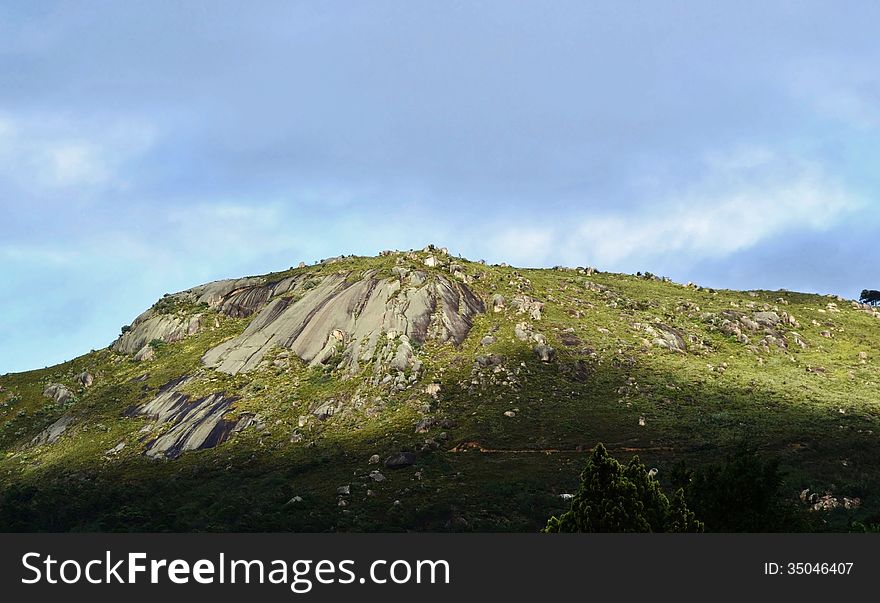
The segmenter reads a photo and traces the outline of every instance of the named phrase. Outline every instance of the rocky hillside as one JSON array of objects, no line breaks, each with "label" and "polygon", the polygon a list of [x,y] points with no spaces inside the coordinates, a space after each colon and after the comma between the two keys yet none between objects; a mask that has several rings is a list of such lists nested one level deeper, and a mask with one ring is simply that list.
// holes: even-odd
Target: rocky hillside
[{"label": "rocky hillside", "polygon": [[574,490],[587,451],[601,441],[620,459],[637,453],[664,478],[677,461],[693,466],[712,462],[743,440],[780,459],[786,471],[786,491],[835,530],[854,520],[875,520],[880,510],[880,399],[876,364],[880,351],[880,312],[840,298],[786,292],[713,290],[643,275],[607,274],[590,268],[520,269],[468,261],[431,246],[417,252],[384,252],[377,258],[346,257],[261,276],[216,282],[164,297],[132,322],[111,346],[52,368],[0,377],[0,530],[535,530],[565,508],[566,494]]}]

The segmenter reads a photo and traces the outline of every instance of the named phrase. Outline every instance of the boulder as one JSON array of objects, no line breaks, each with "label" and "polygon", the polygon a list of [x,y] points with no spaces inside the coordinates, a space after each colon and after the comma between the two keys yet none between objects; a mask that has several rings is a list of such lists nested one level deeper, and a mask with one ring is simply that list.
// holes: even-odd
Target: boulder
[{"label": "boulder", "polygon": [[150,361],[155,360],[155,350],[151,345],[147,344],[142,347],[134,356],[134,360],[139,362]]},{"label": "boulder", "polygon": [[416,425],[415,429],[415,433],[426,433],[432,429],[437,423],[435,419],[431,418],[427,418],[422,420]]},{"label": "boulder", "polygon": [[772,328],[776,327],[782,320],[780,316],[775,311],[768,311],[766,312],[758,312],[753,315],[754,321],[758,323],[759,325]]},{"label": "boulder", "polygon": [[517,295],[511,302],[513,307],[516,308],[518,313],[526,313],[534,320],[541,320],[544,303],[527,295]]},{"label": "boulder", "polygon": [[88,388],[93,384],[94,380],[94,376],[88,372],[84,371],[76,376],[76,379],[83,387]]},{"label": "boulder", "polygon": [[415,453],[403,451],[390,455],[384,462],[384,466],[389,469],[399,469],[411,466],[415,464],[417,459]]},{"label": "boulder", "polygon": [[492,296],[491,300],[493,311],[497,313],[503,311],[505,307],[506,303],[505,297],[499,294],[496,294]]},{"label": "boulder", "polygon": [[390,367],[402,373],[415,364],[415,357],[413,349],[407,337],[402,335],[396,354],[390,363]]},{"label": "boulder", "polygon": [[323,421],[335,414],[336,410],[336,399],[331,399],[324,402],[317,407],[312,413],[317,419]]},{"label": "boulder", "polygon": [[487,356],[483,355],[477,356],[475,360],[476,365],[482,368],[487,368],[500,365],[504,363],[504,356],[497,354],[492,354]]},{"label": "boulder", "polygon": [[661,324],[655,326],[652,330],[656,336],[652,343],[657,346],[678,353],[686,353],[687,347],[683,334],[676,329]]},{"label": "boulder", "polygon": [[535,355],[541,362],[548,363],[555,361],[556,357],[556,350],[552,347],[545,345],[539,345],[534,348]]},{"label": "boulder", "polygon": [[74,399],[74,397],[71,391],[64,385],[55,383],[47,385],[43,390],[42,395],[53,400],[56,404],[63,404]]}]

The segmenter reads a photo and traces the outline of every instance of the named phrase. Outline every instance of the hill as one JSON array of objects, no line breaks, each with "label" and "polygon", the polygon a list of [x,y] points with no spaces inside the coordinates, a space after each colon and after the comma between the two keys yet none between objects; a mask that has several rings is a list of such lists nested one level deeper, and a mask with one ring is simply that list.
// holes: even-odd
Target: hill
[{"label": "hill", "polygon": [[714,462],[743,441],[780,460],[786,472],[785,491],[832,529],[844,529],[850,520],[875,520],[880,512],[878,357],[880,350],[880,314],[871,307],[833,297],[787,292],[714,290],[651,276],[602,273],[590,268],[522,269],[468,261],[431,246],[421,251],[384,252],[378,257],[342,257],[267,275],[211,283],[164,297],[126,327],[113,345],[50,368],[0,377],[0,530],[164,531],[365,530],[535,531],[564,509],[589,451],[600,441],[621,460],[637,454],[665,480],[676,462],[696,466]]}]

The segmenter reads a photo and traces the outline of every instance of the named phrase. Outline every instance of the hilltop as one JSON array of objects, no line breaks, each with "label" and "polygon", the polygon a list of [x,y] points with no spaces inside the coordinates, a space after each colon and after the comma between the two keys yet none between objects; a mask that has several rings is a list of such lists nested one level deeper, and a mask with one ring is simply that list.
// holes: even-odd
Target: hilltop
[{"label": "hilltop", "polygon": [[564,508],[588,452],[600,441],[620,459],[637,453],[664,481],[674,463],[709,464],[743,440],[780,460],[786,472],[785,490],[833,529],[880,516],[880,405],[876,362],[880,351],[880,313],[870,306],[834,297],[779,291],[729,291],[679,284],[648,274],[611,274],[588,268],[524,269],[469,261],[432,246],[419,251],[385,251],[377,257],[340,257],[271,274],[214,282],[163,297],[131,323],[110,346],[50,368],[0,377],[0,530],[252,531],[257,530],[426,530],[535,531]]}]

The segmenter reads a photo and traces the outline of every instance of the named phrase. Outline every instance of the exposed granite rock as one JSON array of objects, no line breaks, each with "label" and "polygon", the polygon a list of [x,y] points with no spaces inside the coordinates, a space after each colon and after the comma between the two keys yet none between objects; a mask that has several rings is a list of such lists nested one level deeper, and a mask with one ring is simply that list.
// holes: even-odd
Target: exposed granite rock
[{"label": "exposed granite rock", "polygon": [[662,324],[652,326],[647,326],[644,330],[654,337],[651,344],[678,353],[687,353],[687,345],[683,333],[677,329]]},{"label": "exposed granite rock", "polygon": [[142,347],[134,356],[133,359],[138,362],[147,361],[152,361],[155,357],[155,351],[151,345],[147,344]]},{"label": "exposed granite rock", "polygon": [[182,378],[164,385],[156,397],[144,405],[131,411],[130,415],[147,417],[155,421],[156,426],[170,424],[170,428],[147,442],[145,453],[148,457],[157,458],[162,457],[172,459],[179,457],[183,452],[214,447],[224,442],[235,433],[241,431],[254,423],[255,417],[251,414],[243,414],[235,418],[229,418],[228,414],[237,398],[220,393],[214,393],[194,401],[189,394],[177,391],[189,382],[190,378]]},{"label": "exposed granite rock", "polygon": [[390,336],[405,335],[408,339],[399,343],[393,354],[394,365],[410,365],[411,342],[420,344],[429,339],[460,344],[471,329],[473,316],[485,311],[483,303],[466,285],[438,277],[419,287],[403,286],[399,279],[377,279],[374,273],[367,273],[363,278],[351,281],[350,275],[340,274],[325,277],[306,291],[298,301],[285,298],[274,298],[260,311],[242,334],[208,351],[202,359],[205,365],[232,374],[249,371],[257,367],[267,352],[275,346],[287,348],[312,366],[325,363],[333,357],[341,357],[340,367],[354,374],[360,370],[361,363],[375,360],[378,345]]},{"label": "exposed granite rock", "polygon": [[31,440],[30,445],[34,446],[38,446],[54,444],[69,427],[73,422],[73,417],[70,415],[64,415],[41,432]]},{"label": "exposed granite rock", "polygon": [[528,295],[519,295],[514,297],[511,303],[518,313],[524,313],[529,315],[534,320],[541,320],[544,303]]},{"label": "exposed granite rock", "polygon": [[143,313],[132,323],[131,327],[114,342],[111,347],[116,352],[127,354],[136,354],[152,341],[157,340],[169,343],[181,340],[198,332],[202,326],[202,315],[180,316],[173,314],[162,314],[150,309]]},{"label": "exposed granite rock", "polygon": [[409,452],[401,452],[390,455],[384,462],[384,466],[389,469],[399,469],[411,466],[415,464],[417,459],[415,453]]},{"label": "exposed granite rock", "polygon": [[224,314],[231,317],[237,318],[250,316],[268,302],[272,292],[271,287],[255,286],[235,291],[224,299],[219,306],[219,311]]},{"label": "exposed granite rock", "polygon": [[74,398],[73,394],[65,385],[56,383],[47,385],[43,390],[42,395],[53,400],[58,404],[62,404]]},{"label": "exposed granite rock", "polygon": [[84,371],[76,376],[76,379],[83,387],[88,388],[94,383],[94,376],[88,372]]},{"label": "exposed granite rock", "polygon": [[264,284],[264,279],[256,277],[250,277],[239,279],[231,279],[216,281],[195,287],[184,292],[184,294],[188,294],[193,301],[198,304],[204,303],[211,307],[217,307],[232,293],[240,290]]},{"label": "exposed granite rock", "polygon": [[545,345],[539,345],[534,348],[535,355],[541,362],[548,363],[555,361],[556,357],[556,350],[552,347]]}]

